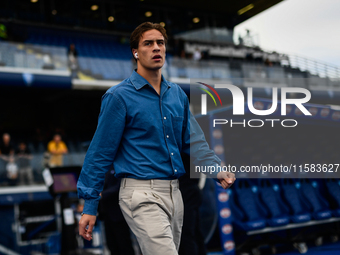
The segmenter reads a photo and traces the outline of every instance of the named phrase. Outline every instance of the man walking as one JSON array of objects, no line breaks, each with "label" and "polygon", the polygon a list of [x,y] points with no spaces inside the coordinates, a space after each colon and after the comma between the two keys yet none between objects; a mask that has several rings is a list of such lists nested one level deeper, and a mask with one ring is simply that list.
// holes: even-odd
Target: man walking
[{"label": "man walking", "polygon": [[[137,69],[130,77],[119,84],[109,89],[103,96],[97,129],[87,153],[78,183],[79,196],[85,199],[83,215],[79,223],[79,234],[87,240],[91,240],[93,226],[96,220],[97,207],[106,172],[113,166],[116,173],[116,177],[121,178],[121,184],[119,198],[119,204],[123,214],[129,226],[136,236],[143,255],[169,255],[178,254],[183,218],[183,203],[178,184],[178,178],[185,173],[181,153],[191,154],[195,164],[209,166],[220,165],[221,161],[209,147],[200,128],[190,112],[188,98],[181,88],[176,84],[166,81],[161,74],[161,69],[165,61],[167,36],[165,30],[161,25],[145,22],[136,28],[131,35],[130,40],[131,51],[137,62]],[[224,189],[231,186],[235,179],[234,173],[220,172],[216,176]]]}]

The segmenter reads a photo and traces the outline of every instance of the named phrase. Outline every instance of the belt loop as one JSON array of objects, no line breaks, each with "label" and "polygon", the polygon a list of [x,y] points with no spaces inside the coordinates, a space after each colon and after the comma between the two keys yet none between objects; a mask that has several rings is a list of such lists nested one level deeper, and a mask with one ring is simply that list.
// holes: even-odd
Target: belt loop
[{"label": "belt loop", "polygon": [[153,181],[155,180],[151,179],[150,181],[151,187],[152,190],[153,188],[153,183],[154,185]]},{"label": "belt loop", "polygon": [[124,178],[124,183],[123,188],[127,187],[126,186],[126,178]]}]

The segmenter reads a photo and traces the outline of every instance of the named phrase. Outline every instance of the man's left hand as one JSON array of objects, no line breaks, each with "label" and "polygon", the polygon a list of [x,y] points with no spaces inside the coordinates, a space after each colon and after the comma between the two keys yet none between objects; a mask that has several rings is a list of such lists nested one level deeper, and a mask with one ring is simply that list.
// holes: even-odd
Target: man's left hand
[{"label": "man's left hand", "polygon": [[222,172],[224,171],[217,173],[217,178],[224,189],[230,188],[231,186],[234,182],[236,180],[235,175],[234,173],[226,172]]}]

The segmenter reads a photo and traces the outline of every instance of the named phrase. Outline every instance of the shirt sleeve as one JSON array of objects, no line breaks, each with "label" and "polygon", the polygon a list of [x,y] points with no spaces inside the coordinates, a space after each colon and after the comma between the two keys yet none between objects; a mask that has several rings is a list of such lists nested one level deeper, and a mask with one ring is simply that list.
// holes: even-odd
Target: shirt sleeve
[{"label": "shirt sleeve", "polygon": [[[193,160],[193,164],[196,166],[216,167],[221,165],[221,159],[217,156],[213,150],[211,150],[206,140],[203,132],[201,128],[192,114],[189,107],[189,102],[187,97],[185,97],[185,114],[183,140],[182,152],[189,155]],[[209,177],[216,178],[217,172],[212,173],[208,172],[205,174],[209,174]]]},{"label": "shirt sleeve", "polygon": [[96,131],[87,152],[77,185],[79,198],[83,198],[85,201],[83,213],[92,215],[96,215],[99,201],[100,199],[100,192],[102,191],[105,178],[105,174],[111,167],[120,144],[121,139],[125,126],[126,112],[126,108],[122,102],[112,93],[106,93],[103,97]]},{"label": "shirt sleeve", "polygon": [[68,150],[67,146],[63,141],[61,145],[62,145],[62,150]]},{"label": "shirt sleeve", "polygon": [[51,141],[49,142],[47,148],[48,146],[48,151],[50,152],[54,149],[53,146],[52,142]]}]

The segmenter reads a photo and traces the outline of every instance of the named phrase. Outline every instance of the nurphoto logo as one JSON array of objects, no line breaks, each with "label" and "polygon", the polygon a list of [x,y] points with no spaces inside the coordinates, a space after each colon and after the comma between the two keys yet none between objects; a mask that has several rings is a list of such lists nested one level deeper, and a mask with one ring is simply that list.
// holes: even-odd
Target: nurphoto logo
[{"label": "nurphoto logo", "polygon": [[[237,115],[240,116],[245,115],[245,97],[242,90],[237,86],[229,84],[216,84],[213,86],[200,82],[197,83],[203,85],[212,91],[213,94],[208,90],[204,88],[198,88],[207,93],[205,94],[201,94],[201,115],[207,115],[207,94],[212,98],[216,107],[218,105],[214,96],[216,96],[222,107],[222,101],[220,96],[215,89],[227,89],[231,92],[233,101],[233,115]],[[311,94],[310,91],[304,88],[292,87],[281,87],[281,96],[280,101],[281,109],[281,116],[285,116],[293,104],[301,115],[311,116],[312,114],[305,108],[303,104],[308,102],[311,98]],[[213,119],[213,128],[217,125],[224,125],[230,123],[230,128],[236,125],[240,125],[252,127],[263,127],[266,122],[270,123],[273,128],[276,122],[280,122],[283,127],[295,127],[299,123],[294,119],[271,119],[249,119],[248,121],[244,120],[241,122],[236,122],[231,119],[230,120],[224,119]],[[262,107],[256,107],[253,102],[253,87],[247,87],[247,103],[249,111],[255,115],[260,116],[266,116],[274,113],[278,107],[278,87],[272,87],[272,105],[267,109],[256,109]],[[292,93],[296,94],[299,93],[305,96],[302,98],[287,98],[288,93]]]}]

